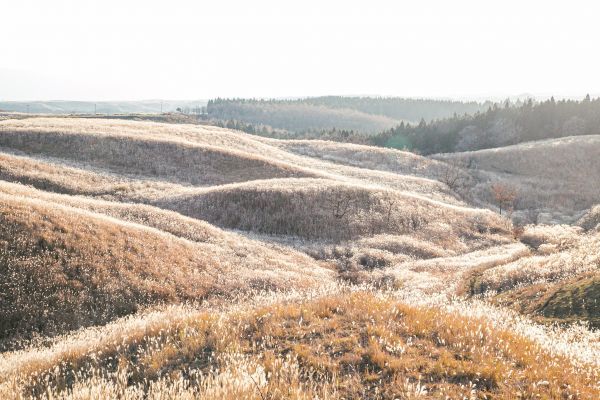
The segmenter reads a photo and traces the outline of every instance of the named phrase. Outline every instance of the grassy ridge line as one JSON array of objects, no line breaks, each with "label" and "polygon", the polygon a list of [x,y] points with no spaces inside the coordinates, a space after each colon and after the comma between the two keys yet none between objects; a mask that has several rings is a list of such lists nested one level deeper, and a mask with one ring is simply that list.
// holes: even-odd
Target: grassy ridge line
[{"label": "grassy ridge line", "polygon": [[[168,241],[177,237],[185,242],[192,242],[221,247],[221,251],[231,252],[232,258],[242,258],[246,261],[236,260],[240,265],[254,268],[258,270],[264,268],[302,270],[316,266],[309,256],[284,247],[278,246],[252,240],[235,233],[225,231],[204,221],[187,217],[175,212],[141,204],[123,203],[50,193],[26,187],[22,185],[0,182],[0,193],[29,201],[39,201],[47,206],[51,210],[55,207],[67,210],[75,210],[92,218],[103,218],[115,223],[147,230],[152,233],[165,236]],[[328,271],[317,268],[315,272],[328,274]],[[267,259],[271,265],[264,265]],[[254,261],[258,265],[251,265]]]},{"label": "grassy ridge line", "polygon": [[227,232],[202,220],[187,217],[176,212],[142,204],[124,203],[94,199],[80,196],[70,196],[37,190],[23,185],[0,181],[0,192],[29,199],[38,199],[42,201],[79,209],[95,214],[102,214],[124,222],[128,222],[153,228],[187,240],[202,243],[210,243],[230,247],[234,252],[236,247],[241,250],[255,247],[262,252],[269,253],[271,248],[277,251],[274,255],[279,258],[281,263],[297,264],[301,265],[311,263],[311,259],[305,255],[284,247],[254,241],[233,232]]},{"label": "grassy ridge line", "polygon": [[154,198],[163,193],[179,193],[189,190],[189,186],[149,178],[128,176],[109,172],[60,159],[37,155],[33,156],[18,155],[8,149],[4,148],[0,154],[0,179],[5,181],[29,185],[42,190],[72,195],[80,195],[91,196],[120,201],[141,201]]},{"label": "grassy ridge line", "polygon": [[[327,170],[329,168],[338,166],[308,157],[301,157],[279,148],[295,141],[268,139],[250,135],[240,132],[212,126],[178,125],[140,121],[88,120],[90,119],[66,118],[61,119],[51,118],[35,118],[22,121],[6,121],[6,126],[16,131],[31,132],[61,132],[77,134],[89,134],[94,135],[102,131],[106,134],[158,139],[160,140],[189,142],[200,145],[215,146],[229,151],[238,150],[243,153],[264,157],[308,168]],[[420,166],[440,163],[411,153],[391,150],[373,148],[366,146],[316,141],[334,148],[348,149],[349,157],[358,150],[379,152],[392,155],[397,159],[392,161],[402,165],[403,162],[416,163]],[[431,179],[434,175],[417,174],[418,177]],[[344,171],[336,167],[335,172]]]},{"label": "grassy ridge line", "polygon": [[[360,145],[315,140],[313,141],[271,139],[259,137],[253,137],[254,141],[266,145],[261,151],[288,163],[308,170],[325,178],[357,184],[377,185],[381,187],[414,192],[452,204],[463,204],[447,186],[437,180],[438,176],[447,166],[442,162],[425,158],[408,152],[376,148]],[[382,162],[374,163],[373,158]]]},{"label": "grassy ridge line", "polygon": [[485,231],[506,233],[506,222],[491,211],[451,205],[414,194],[362,185],[355,185],[326,180],[304,179],[271,179],[209,188],[200,188],[185,194],[166,198],[157,203],[158,207],[175,210],[185,215],[206,220],[221,227],[269,234],[290,235],[308,238],[346,239],[379,234],[414,231],[433,223],[443,223],[460,236],[467,234],[472,236],[473,226],[478,225]]},{"label": "grassy ridge line", "polygon": [[35,132],[4,127],[0,132],[0,145],[32,154],[38,154],[82,162],[118,173],[157,177],[164,180],[199,185],[227,183],[256,178],[300,176],[310,176],[302,171],[295,170],[288,165],[254,154],[208,145],[202,145],[178,139],[145,138],[129,135],[96,134],[45,131]]},{"label": "grassy ridge line", "polygon": [[444,166],[441,162],[423,157],[411,152],[394,149],[382,148],[350,143],[333,142],[322,140],[280,140],[264,138],[259,138],[263,142],[295,154],[317,158],[346,165],[392,172],[398,172],[426,177],[434,177],[436,173],[435,169]]},{"label": "grassy ridge line", "polygon": [[242,132],[214,126],[205,126],[186,124],[173,124],[144,121],[128,121],[109,119],[65,118],[30,118],[25,120],[8,120],[0,123],[0,128],[12,130],[18,132],[58,133],[73,134],[100,135],[112,135],[180,142],[186,144],[207,145],[247,153],[254,153],[263,154],[267,157],[281,155],[274,147],[266,145],[260,141],[260,137],[249,135]]},{"label": "grassy ridge line", "polygon": [[[75,162],[54,157],[49,157],[38,154],[25,156],[20,152],[5,148],[0,156],[1,161],[0,176],[4,180],[29,184],[42,189],[71,194],[82,194],[122,200],[127,198],[139,201],[160,197],[160,193],[183,193],[195,190],[189,185],[172,182],[178,179],[122,174],[91,166],[81,162]],[[310,166],[305,163],[299,166],[297,170],[303,170],[307,176],[348,182],[355,185],[368,181],[367,185],[379,189],[389,187],[399,190],[411,191],[416,189],[422,194],[442,199],[450,203],[459,203],[457,199],[451,197],[440,182],[425,178],[382,172],[374,172],[361,168],[340,167],[333,165]],[[297,166],[288,166],[291,170]]]},{"label": "grassy ridge line", "polygon": [[[437,154],[433,156],[440,159],[452,159],[469,157],[474,159],[477,163],[478,168],[495,171],[540,177],[548,176],[561,179],[570,178],[572,170],[579,167],[578,163],[572,164],[569,160],[576,160],[580,163],[585,163],[590,168],[590,172],[600,173],[600,162],[596,156],[597,149],[600,144],[600,135],[588,135],[586,136],[575,136],[521,143],[503,147],[456,153]],[[571,166],[571,168],[564,169],[548,168],[555,167],[557,162],[561,162],[561,167]],[[569,175],[560,175],[565,171]]]},{"label": "grassy ridge line", "polygon": [[[114,173],[131,174],[185,184],[219,184],[272,177],[309,176],[358,182],[367,181],[402,190],[415,191],[447,202],[458,203],[457,199],[443,184],[431,179],[433,176],[409,176],[340,165],[308,157],[295,155],[261,142],[249,135],[217,128],[126,121],[117,123],[108,121],[95,125],[93,121],[82,119],[50,119],[40,118],[23,121],[6,121],[0,128],[7,132],[0,136],[0,143],[33,154],[51,155],[68,161],[71,165],[88,170],[90,164],[109,169]],[[41,147],[40,142],[47,141],[43,133],[55,140],[65,141],[63,147],[51,142]],[[222,169],[230,169],[236,172],[223,176]],[[152,143],[152,148],[148,148],[147,140],[160,140]],[[141,142],[134,141],[130,138],[141,138]],[[73,151],[65,152],[66,147]],[[90,143],[83,145],[82,140]],[[78,152],[74,150],[83,146]],[[141,164],[140,159],[147,160]],[[79,161],[75,165],[71,161]]]},{"label": "grassy ridge line", "polygon": [[[15,156],[4,153],[0,154],[0,158],[4,163],[0,173],[0,177],[8,180],[30,184],[36,187],[61,193],[90,195],[114,200],[142,202],[152,204],[162,204],[177,211],[182,209],[168,206],[168,199],[180,197],[200,195],[220,191],[234,191],[238,188],[245,190],[253,186],[275,193],[286,188],[300,184],[306,184],[313,187],[315,182],[322,183],[320,189],[324,190],[328,188],[343,187],[359,189],[364,192],[382,193],[387,192],[406,199],[415,199],[421,202],[428,203],[433,207],[448,208],[465,212],[472,212],[468,207],[462,207],[431,199],[425,196],[406,191],[391,191],[380,184],[365,184],[349,178],[347,184],[331,180],[297,179],[285,180],[277,179],[252,181],[237,185],[233,184],[207,188],[193,188],[162,181],[139,179],[133,179],[114,174],[107,174],[78,169],[20,156]],[[402,188],[404,183],[413,181],[411,177],[404,177],[392,176]],[[421,178],[416,178],[414,184],[419,184]],[[314,204],[315,209],[323,204]]]},{"label": "grassy ridge line", "polygon": [[486,216],[492,218],[497,214],[487,209],[470,207],[465,205],[448,203],[428,197],[419,193],[407,191],[390,189],[376,183],[372,184],[363,182],[359,183],[351,181],[343,182],[345,181],[337,182],[333,180],[314,178],[292,178],[278,179],[262,179],[202,188],[195,188],[187,191],[182,197],[200,195],[218,192],[225,192],[234,191],[238,189],[246,189],[253,188],[266,191],[275,191],[279,189],[282,191],[303,191],[302,185],[314,191],[316,189],[326,189],[330,187],[338,187],[364,191],[381,192],[387,193],[395,197],[402,198],[409,200],[417,200],[427,206],[442,209],[447,211],[460,212],[465,214]]},{"label": "grassy ridge line", "polygon": [[[132,180],[128,178],[123,182],[117,174],[99,174],[99,179],[105,179],[105,176],[118,178],[114,184],[107,182],[104,187],[95,182],[96,178],[88,173],[84,178],[90,182],[89,188],[83,191],[77,186],[75,170],[57,169],[54,163],[47,174],[43,175],[41,181],[37,186],[47,189],[74,193],[98,195],[114,200],[134,201],[155,204],[178,211],[186,210],[186,204],[172,204],[157,201],[160,197],[167,198],[177,198],[178,193],[188,194],[203,190],[177,186],[169,187],[167,183],[153,180]],[[329,176],[333,180],[324,185],[322,189],[351,187],[351,191],[356,190],[364,194],[371,191],[374,197],[378,197],[380,193],[388,193],[386,186],[390,181],[396,187],[411,189],[416,186],[427,192],[427,196],[418,196],[407,190],[403,193],[409,197],[411,196],[419,201],[430,202],[429,193],[434,197],[439,193],[444,193],[437,189],[444,186],[437,182],[421,178],[407,177],[385,172],[381,172],[376,175],[365,169],[347,167],[316,161],[321,171],[316,170],[313,160],[303,157],[289,156],[300,160],[303,168],[314,168],[314,172]],[[36,174],[20,176],[20,171],[35,170],[43,170],[47,167],[39,163],[14,166],[10,165],[4,169],[9,172],[15,170],[13,179],[35,184]],[[268,195],[277,197],[280,190],[275,183],[283,182],[284,188],[301,181],[288,181],[274,180]],[[323,202],[316,198],[309,197],[307,201],[312,202],[313,210],[323,207]],[[237,134],[225,131],[221,140],[225,143],[229,143]],[[445,207],[447,202],[434,203],[432,207]],[[340,174],[359,175],[364,179],[348,177]],[[13,164],[23,163],[24,158],[14,159]],[[66,173],[71,174],[73,179],[63,180]],[[384,182],[371,179],[383,177],[387,180]],[[239,228],[239,225],[223,225],[229,228]],[[333,178],[339,182],[347,181],[347,184],[335,184]],[[222,187],[235,191],[235,186],[226,186]],[[412,213],[410,208],[402,211],[408,215]],[[195,133],[191,136],[207,139],[200,135]],[[402,201],[396,206],[400,207],[406,202]],[[335,173],[329,173],[326,168],[332,169]],[[279,154],[287,154],[284,152],[272,150]],[[297,232],[286,232],[284,234],[293,234]],[[443,199],[447,198],[444,194],[440,194]],[[190,134],[184,128],[185,135]],[[469,208],[462,208],[466,211],[470,212]],[[324,197],[322,193],[316,197]],[[334,220],[334,226],[339,224]],[[113,195],[110,190],[115,190]],[[285,204],[280,205],[285,208]],[[368,178],[369,182],[365,183]]]},{"label": "grassy ridge line", "polygon": [[[275,212],[266,216],[264,222],[275,226],[270,228],[245,221],[255,219],[258,215],[250,215],[235,223],[223,221],[222,226],[229,228],[258,229],[262,231],[290,234],[303,233],[277,228],[278,222],[273,219],[273,214],[289,212],[288,206],[294,206],[298,196],[308,202],[305,206],[313,209],[303,210],[301,214],[291,212],[292,217],[301,217],[305,211],[317,216],[327,212],[328,193],[317,193],[323,191],[344,192],[374,201],[378,208],[376,218],[383,219],[382,196],[396,201],[394,213],[399,215],[397,223],[368,233],[373,234],[406,229],[407,224],[421,224],[423,219],[433,220],[427,214],[431,211],[440,217],[438,222],[444,223],[450,221],[439,211],[450,208],[450,216],[460,213],[466,213],[470,222],[485,230],[498,229],[499,221],[493,221],[493,213],[466,208],[452,196],[448,194],[449,190],[443,184],[425,177],[414,177],[339,165],[302,156],[297,156],[257,141],[247,135],[217,129],[149,123],[103,121],[98,127],[88,120],[46,119],[35,119],[18,126],[26,132],[30,130],[58,129],[81,136],[80,130],[96,136],[100,130],[106,134],[125,134],[137,137],[142,135],[165,140],[172,136],[176,140],[202,144],[210,142],[217,146],[247,146],[253,152],[261,151],[270,158],[276,158],[286,163],[294,163],[293,168],[300,168],[331,179],[318,187],[312,194],[301,191],[288,192],[290,186],[309,183],[301,180],[272,180],[255,193],[268,197],[274,202]],[[252,194],[253,188],[258,182],[253,182],[244,186],[226,185],[205,192],[201,189],[190,189],[174,188],[176,192],[164,191],[165,201],[157,201],[161,187],[146,189],[147,182],[134,182],[133,188],[126,186],[113,198],[148,202],[191,215],[205,217],[217,223],[210,215],[194,213],[193,192],[205,197],[214,195],[220,197],[226,189],[225,198],[215,199],[213,203],[235,208],[240,199],[235,192],[239,190]],[[329,214],[304,231],[319,231],[326,221],[325,232],[334,229],[332,236],[353,234],[346,228],[354,222],[332,220]],[[360,234],[364,234],[370,216],[364,215],[373,204],[357,206],[361,220],[356,225]],[[406,157],[423,166],[431,162],[416,156],[408,157],[403,152],[397,152],[397,162],[401,165]],[[471,228],[464,221],[459,224],[459,240]],[[253,207],[246,207],[245,213],[254,213]],[[417,215],[416,208],[423,212],[423,216]],[[406,221],[414,217],[420,221]],[[400,190],[391,192],[389,187]],[[284,202],[276,201],[283,196]],[[188,204],[181,199],[189,199]],[[343,229],[336,229],[341,224]]]}]

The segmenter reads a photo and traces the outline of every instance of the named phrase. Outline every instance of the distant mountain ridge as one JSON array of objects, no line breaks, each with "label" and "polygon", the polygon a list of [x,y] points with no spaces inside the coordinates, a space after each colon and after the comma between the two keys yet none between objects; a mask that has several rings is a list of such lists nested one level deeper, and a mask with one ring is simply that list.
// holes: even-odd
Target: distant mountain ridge
[{"label": "distant mountain ridge", "polygon": [[101,114],[153,113],[168,112],[172,112],[178,109],[191,109],[200,108],[206,105],[206,100],[159,100],[121,101],[79,101],[61,100],[39,101],[0,101],[0,110],[12,112],[52,114],[90,114],[95,112]]}]

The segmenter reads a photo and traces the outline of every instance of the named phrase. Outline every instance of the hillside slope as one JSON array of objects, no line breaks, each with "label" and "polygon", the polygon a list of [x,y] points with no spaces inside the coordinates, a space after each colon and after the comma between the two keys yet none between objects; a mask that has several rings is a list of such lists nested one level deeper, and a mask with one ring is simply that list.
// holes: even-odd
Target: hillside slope
[{"label": "hillside slope", "polygon": [[600,196],[600,157],[600,135],[569,137],[524,143],[505,147],[460,153],[437,154],[434,158],[461,166],[470,165],[468,172],[474,176],[474,186],[468,188],[473,196],[486,201],[490,201],[489,187],[491,182],[500,181],[515,188],[517,193],[516,209],[550,214],[544,222],[552,222],[553,215],[560,221],[561,213],[566,216],[565,222],[573,222],[586,210],[598,202]]},{"label": "hillside slope", "polygon": [[600,326],[600,305],[597,300],[600,272],[600,235],[596,232],[584,232],[578,227],[556,225],[552,226],[526,226],[520,240],[532,250],[518,259],[490,266],[480,265],[465,275],[462,289],[472,296],[482,295],[493,302],[531,316],[542,322],[587,322],[593,327]]},{"label": "hillside slope", "polygon": [[[172,209],[192,217],[203,219],[222,227],[276,235],[290,235],[308,239],[327,239],[331,240],[350,239],[387,233],[400,234],[425,230],[437,224],[444,224],[447,228],[446,240],[468,241],[468,238],[486,241],[486,234],[508,233],[505,223],[492,212],[444,203],[420,195],[372,186],[341,183],[329,180],[315,179],[283,179],[246,182],[242,184],[224,185],[215,188],[201,189],[160,201],[158,205],[163,208]],[[478,233],[476,225],[484,230]]]},{"label": "hillside slope", "polygon": [[[359,183],[367,182],[406,191],[415,192],[450,203],[457,203],[456,197],[442,184],[434,180],[427,174],[403,175],[370,169],[368,165],[343,166],[326,160],[294,154],[278,147],[280,142],[261,138],[212,126],[182,125],[99,119],[33,118],[20,120],[8,120],[0,122],[0,146],[4,147],[4,157],[19,155],[20,159],[7,160],[6,170],[15,170],[12,180],[22,182],[29,180],[34,184],[39,178],[33,171],[44,170],[43,179],[48,185],[62,188],[73,194],[72,181],[63,180],[63,173],[81,175],[84,182],[94,180],[90,173],[98,175],[97,181],[109,186],[102,189],[107,196],[115,186],[122,186],[119,195],[132,197],[139,201],[138,191],[167,190],[170,183],[176,192],[183,186],[205,186],[261,179],[291,177],[317,177]],[[419,164],[429,163],[426,159],[412,160],[392,155],[398,164],[410,163]],[[43,169],[39,162],[52,164]],[[347,152],[353,152],[351,145],[339,145],[348,147]],[[79,169],[67,171],[63,167]],[[37,164],[23,166],[22,163]]]},{"label": "hillside slope", "polygon": [[163,180],[198,185],[220,184],[259,178],[270,178],[304,175],[256,154],[240,151],[233,151],[223,147],[216,147],[209,144],[198,145],[174,134],[167,137],[159,131],[153,130],[151,123],[135,124],[125,122],[117,123],[111,120],[80,120],[59,119],[37,120],[26,119],[18,122],[0,122],[0,146],[17,150],[29,155],[40,155],[77,162],[119,174],[153,177]]},{"label": "hillside slope", "polygon": [[83,326],[108,322],[117,317],[132,313],[144,306],[202,300],[210,296],[231,294],[236,291],[250,291],[262,288],[310,287],[327,280],[331,274],[309,258],[289,250],[280,251],[222,231],[209,225],[149,207],[96,201],[49,194],[17,185],[0,183],[1,232],[0,279],[3,288],[0,312],[0,339],[28,338],[34,333],[52,335]]}]

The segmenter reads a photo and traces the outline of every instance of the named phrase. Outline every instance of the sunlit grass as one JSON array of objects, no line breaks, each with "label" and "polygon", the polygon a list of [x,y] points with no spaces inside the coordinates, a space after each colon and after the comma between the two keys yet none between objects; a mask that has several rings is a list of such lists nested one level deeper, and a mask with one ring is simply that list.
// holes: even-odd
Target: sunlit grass
[{"label": "sunlit grass", "polygon": [[[59,357],[45,363],[43,352],[10,370],[11,357],[4,360],[10,365],[4,368],[4,393],[51,394],[57,398],[92,398],[97,393],[122,393],[128,398],[140,398],[146,394],[168,398],[202,397],[231,399],[241,396],[245,398],[337,398],[364,397],[389,399],[415,396],[459,398],[473,396],[480,398],[569,398],[592,399],[598,394],[599,364],[574,364],[566,357],[549,352],[534,341],[519,334],[495,326],[492,320],[481,317],[469,317],[435,308],[413,306],[368,292],[360,291],[303,300],[279,302],[222,313],[186,311],[178,315],[177,309],[148,325],[124,331],[121,341],[108,342],[102,347],[64,349]],[[97,341],[92,335],[90,343]]]}]

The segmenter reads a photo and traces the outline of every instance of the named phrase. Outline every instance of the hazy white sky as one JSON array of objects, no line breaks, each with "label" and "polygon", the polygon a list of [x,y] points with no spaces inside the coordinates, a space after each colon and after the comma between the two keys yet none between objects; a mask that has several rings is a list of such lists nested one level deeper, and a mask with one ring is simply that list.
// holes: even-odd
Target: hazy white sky
[{"label": "hazy white sky", "polygon": [[272,97],[335,94],[372,94],[420,97],[475,97],[517,95],[521,93],[571,95],[600,92],[600,1],[455,0],[370,1],[334,0],[273,1],[213,0],[209,1],[47,0],[0,0],[0,99],[51,99],[114,100],[160,98],[193,99],[221,96]]}]

